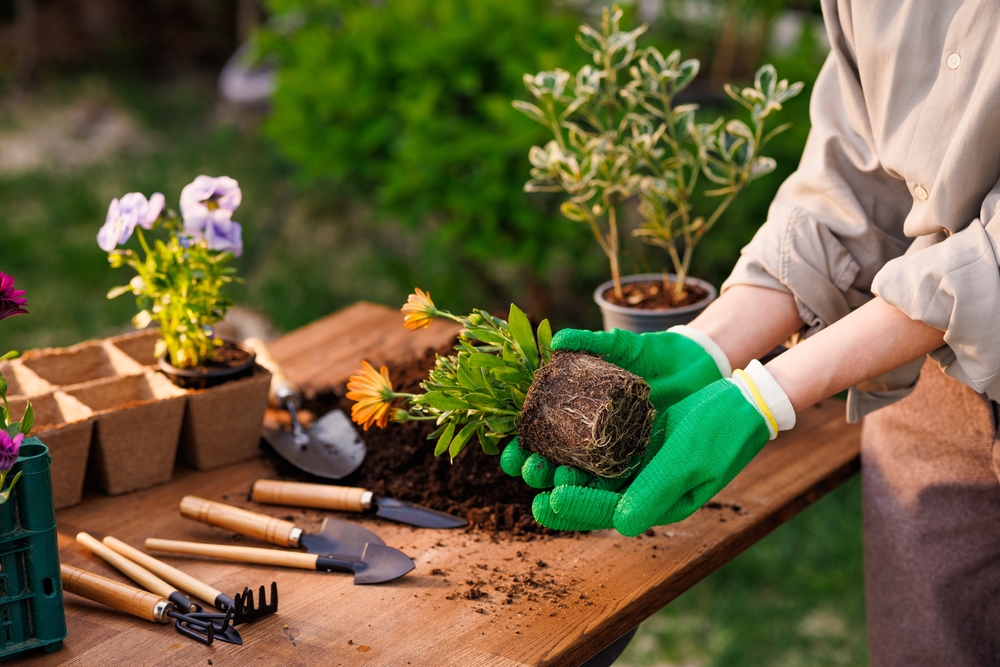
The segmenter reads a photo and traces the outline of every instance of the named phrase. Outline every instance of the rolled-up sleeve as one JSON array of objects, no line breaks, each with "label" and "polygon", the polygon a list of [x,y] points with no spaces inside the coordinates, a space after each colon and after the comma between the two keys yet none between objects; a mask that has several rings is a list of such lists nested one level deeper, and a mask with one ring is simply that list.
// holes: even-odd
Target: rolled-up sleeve
[{"label": "rolled-up sleeve", "polygon": [[890,261],[875,277],[872,288],[882,299],[906,313],[909,317],[944,331],[946,345],[932,354],[941,364],[947,373],[975,390],[1000,396],[1000,255],[997,250],[1000,239],[1000,182],[985,199],[980,216],[963,229],[927,247]]},{"label": "rolled-up sleeve", "polygon": [[872,297],[871,284],[875,275],[888,261],[902,254],[910,243],[903,233],[903,222],[913,202],[905,183],[887,173],[875,153],[864,99],[846,36],[831,30],[832,50],[817,79],[810,103],[811,129],[799,168],[781,186],[769,210],[768,218],[742,252],[740,260],[722,288],[723,292],[734,285],[747,284],[782,290],[793,294],[807,336],[837,320]]}]

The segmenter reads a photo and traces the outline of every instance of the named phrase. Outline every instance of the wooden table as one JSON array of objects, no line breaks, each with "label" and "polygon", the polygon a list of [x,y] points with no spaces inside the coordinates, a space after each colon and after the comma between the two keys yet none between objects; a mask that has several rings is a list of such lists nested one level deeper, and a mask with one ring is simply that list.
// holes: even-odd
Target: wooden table
[{"label": "wooden table", "polygon": [[[421,530],[375,520],[363,520],[387,542],[412,556],[417,569],[398,581],[372,586],[352,586],[350,575],[276,569],[178,557],[166,559],[227,593],[276,580],[280,591],[280,613],[242,627],[243,646],[217,642],[209,648],[177,635],[171,627],[143,622],[68,594],[65,599],[70,634],[61,653],[32,655],[22,661],[31,665],[316,665],[457,666],[578,665],[855,473],[859,467],[858,428],[844,424],[843,404],[831,400],[800,414],[798,427],[769,444],[713,502],[685,521],[630,540],[610,531],[526,542],[477,532]],[[62,560],[117,579],[122,577],[81,549],[72,538],[78,530],[114,535],[136,546],[152,536],[201,541],[233,541],[233,534],[182,519],[176,505],[185,493],[220,500],[293,520],[307,530],[319,527],[319,512],[253,505],[245,497],[253,480],[271,471],[259,459],[204,474],[181,467],[170,484],[118,497],[88,496],[82,504],[58,513]],[[441,322],[417,334],[403,331],[397,310],[361,303],[285,336],[274,343],[274,350],[296,380],[313,387],[341,385],[363,356],[376,363],[412,355],[455,334]]]}]

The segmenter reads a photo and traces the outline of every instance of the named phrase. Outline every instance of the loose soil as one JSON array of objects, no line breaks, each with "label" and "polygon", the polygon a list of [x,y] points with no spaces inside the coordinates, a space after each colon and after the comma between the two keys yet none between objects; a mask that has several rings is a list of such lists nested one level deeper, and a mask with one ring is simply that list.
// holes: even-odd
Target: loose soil
[{"label": "loose soil", "polygon": [[222,346],[215,348],[211,357],[205,360],[200,365],[183,369],[192,371],[205,372],[226,368],[236,368],[248,361],[252,353],[238,346],[231,342],[226,341]]},{"label": "loose soil", "polygon": [[606,300],[616,305],[643,310],[648,310],[674,308],[691,305],[703,300],[708,297],[708,292],[697,284],[688,283],[684,297],[677,301],[673,300],[673,283],[669,290],[664,290],[662,281],[641,281],[622,284],[623,299],[617,298],[613,287],[605,291],[602,296]]},{"label": "loose soil", "polygon": [[[423,422],[391,423],[384,430],[374,426],[362,434],[368,452],[362,466],[354,473],[338,482],[343,485],[365,487],[378,496],[386,496],[415,503],[464,517],[475,527],[490,532],[532,538],[543,535],[568,535],[540,527],[531,516],[531,503],[536,492],[520,479],[508,476],[500,469],[498,457],[485,454],[477,443],[470,443],[451,465],[447,456],[433,456],[434,442],[426,438],[435,429],[432,423]],[[389,370],[395,389],[404,392],[419,391],[419,384],[434,366],[435,350],[429,350],[420,357],[404,365],[394,365]],[[304,420],[320,416],[338,407],[349,414],[353,403],[330,390],[306,396],[303,408]],[[296,469],[275,455],[270,454],[277,476],[302,481],[321,482],[325,481]],[[453,347],[449,345],[436,352],[449,354]]]}]

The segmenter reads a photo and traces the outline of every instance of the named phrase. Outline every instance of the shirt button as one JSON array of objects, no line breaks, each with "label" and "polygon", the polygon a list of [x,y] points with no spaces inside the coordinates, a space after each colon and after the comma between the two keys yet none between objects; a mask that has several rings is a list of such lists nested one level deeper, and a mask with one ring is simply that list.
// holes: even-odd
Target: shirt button
[{"label": "shirt button", "polygon": [[947,60],[947,64],[950,69],[955,70],[960,66],[961,61],[961,57],[959,53],[954,53],[949,56]]},{"label": "shirt button", "polygon": [[914,187],[913,192],[916,197],[921,200],[927,200],[929,195],[925,187],[919,184]]}]

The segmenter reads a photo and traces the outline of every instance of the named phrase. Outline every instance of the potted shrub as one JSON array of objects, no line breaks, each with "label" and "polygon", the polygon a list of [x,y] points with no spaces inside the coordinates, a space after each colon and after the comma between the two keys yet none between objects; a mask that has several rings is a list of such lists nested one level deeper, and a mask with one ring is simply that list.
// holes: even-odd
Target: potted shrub
[{"label": "potted shrub", "polygon": [[[675,104],[676,97],[698,74],[698,60],[682,60],[679,50],[664,56],[655,47],[638,48],[637,39],[646,29],[645,25],[625,33],[620,28],[621,8],[605,9],[600,32],[587,24],[580,26],[577,41],[593,58],[594,64],[582,67],[574,76],[562,69],[525,75],[523,81],[537,102],[514,101],[513,106],[551,130],[554,139],[543,147],[531,147],[532,179],[524,186],[527,192],[563,192],[570,196],[560,207],[564,217],[587,224],[611,265],[611,280],[597,288],[593,296],[603,312],[605,329],[623,328],[638,332],[660,330],[692,320],[717,294],[712,284],[688,276],[693,253],[699,241],[712,229],[733,200],[746,185],[776,168],[774,160],[761,154],[768,142],[789,126],[784,124],[768,131],[765,126],[784,101],[800,93],[803,84],[779,80],[773,66],[765,65],[757,71],[753,87],[739,89],[727,83],[726,93],[749,111],[749,124],[739,119],[697,122],[698,104]],[[632,233],[642,241],[666,250],[674,273],[620,276],[619,206],[636,196],[642,223]]]},{"label": "potted shrub", "polygon": [[[27,402],[20,419],[15,421],[7,399],[7,382],[0,373],[0,614],[4,621],[0,630],[0,660],[36,647],[49,652],[60,649],[67,632],[63,603],[55,517],[49,471],[51,460],[46,446],[36,438],[27,436],[35,419],[32,404]],[[23,290],[14,290],[12,278],[0,272],[0,319],[27,312]],[[6,353],[0,360],[14,357],[17,353]]]},{"label": "potted shrub", "polygon": [[[137,273],[128,284],[110,290],[109,299],[131,292],[136,298],[139,309],[132,322],[140,330],[155,322],[160,329],[153,351],[161,371],[178,386],[190,391],[181,439],[181,455],[198,469],[210,469],[256,455],[270,375],[255,363],[255,353],[238,341],[225,341],[215,337],[211,326],[223,318],[232,302],[222,289],[238,279],[229,263],[242,252],[242,228],[232,217],[243,197],[237,181],[226,176],[215,178],[201,175],[183,189],[180,198],[181,216],[164,208],[166,198],[157,192],[148,199],[138,192],[113,200],[97,238],[99,246],[108,253],[111,267],[129,266]],[[121,247],[135,234],[142,253]],[[159,238],[148,240],[145,235],[159,232]]]},{"label": "potted shrub", "polygon": [[[557,464],[571,465],[609,480],[627,477],[645,453],[655,412],[649,400],[650,387],[643,379],[591,354],[550,350],[551,330],[547,320],[542,321],[534,332],[523,312],[511,304],[508,321],[477,309],[467,316],[458,316],[436,307],[428,294],[418,289],[403,308],[405,326],[411,330],[426,326],[437,316],[462,324],[454,355],[437,355],[435,366],[421,386],[423,393],[395,392],[386,366],[377,371],[365,361],[361,370],[349,379],[347,398],[357,401],[352,408],[352,418],[367,430],[373,423],[384,428],[390,420],[401,422],[416,420],[434,421],[438,428],[429,437],[436,439],[435,455],[446,453],[453,459],[475,438],[488,454],[498,454],[500,443],[517,433],[523,448],[541,454]],[[530,471],[523,476],[532,486],[551,484],[551,479],[534,479]],[[538,469],[538,476],[552,476],[551,468]],[[397,407],[401,399],[407,407]]]}]

